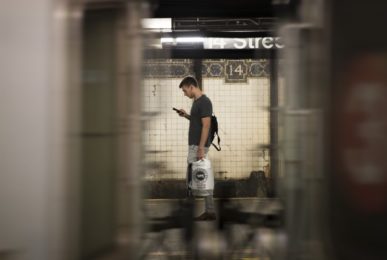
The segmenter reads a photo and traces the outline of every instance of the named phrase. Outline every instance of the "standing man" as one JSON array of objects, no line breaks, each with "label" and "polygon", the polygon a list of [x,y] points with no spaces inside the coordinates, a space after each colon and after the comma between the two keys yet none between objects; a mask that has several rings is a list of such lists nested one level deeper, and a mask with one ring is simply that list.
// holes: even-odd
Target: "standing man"
[{"label": "standing man", "polygon": [[[195,78],[188,76],[182,80],[179,86],[187,97],[194,100],[192,105],[190,115],[183,109],[178,110],[178,114],[182,117],[184,117],[190,121],[189,128],[189,147],[187,161],[188,165],[187,174],[187,184],[190,183],[192,177],[191,174],[192,163],[207,157],[208,150],[211,143],[209,135],[211,126],[212,106],[211,100],[205,95],[204,95]],[[214,209],[213,194],[213,190],[205,190],[198,193],[194,193],[191,195],[190,187],[188,185],[188,196],[196,196],[204,197],[205,203],[205,212],[195,219],[200,220],[216,220],[216,214]]]}]

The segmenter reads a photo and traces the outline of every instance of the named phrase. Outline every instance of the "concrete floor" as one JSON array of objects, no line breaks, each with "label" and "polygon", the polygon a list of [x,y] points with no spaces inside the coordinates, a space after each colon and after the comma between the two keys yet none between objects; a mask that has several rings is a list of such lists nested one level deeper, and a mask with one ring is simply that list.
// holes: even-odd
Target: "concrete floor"
[{"label": "concrete floor", "polygon": [[[158,232],[150,230],[150,226],[148,224],[148,232],[143,233],[143,238],[141,242],[141,248],[138,249],[142,259],[239,259],[273,259],[273,256],[281,253],[281,248],[286,239],[281,228],[271,228],[265,227],[258,222],[254,221],[254,216],[250,219],[243,219],[242,223],[238,223],[228,220],[223,222],[224,218],[218,214],[218,219],[215,221],[203,221],[183,222],[182,226],[178,225],[179,217],[172,221],[176,226],[164,229]],[[277,213],[282,209],[279,201],[274,199],[242,198],[237,198],[224,201],[215,198],[215,207],[219,210],[219,204],[222,203],[228,208],[236,209],[244,213],[258,213],[262,214]],[[152,200],[145,200],[145,214],[148,219],[168,217],[171,213],[175,216],[181,214],[184,210],[179,200],[167,199],[154,199]],[[103,256],[95,259],[102,260],[136,259],[130,255],[126,246],[128,239],[128,229],[123,227],[119,233],[119,245],[114,253]],[[204,208],[204,203],[203,199],[195,199],[194,215],[196,216],[201,214]],[[190,242],[186,241],[185,236],[185,231],[192,228],[193,234],[192,238]],[[235,214],[236,218],[242,214]],[[153,221],[148,221],[148,223],[156,223]]]}]

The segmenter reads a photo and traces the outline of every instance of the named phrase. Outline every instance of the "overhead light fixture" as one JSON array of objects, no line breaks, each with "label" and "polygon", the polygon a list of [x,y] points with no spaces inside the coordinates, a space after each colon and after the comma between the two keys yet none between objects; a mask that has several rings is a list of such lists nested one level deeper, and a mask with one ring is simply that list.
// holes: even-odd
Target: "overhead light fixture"
[{"label": "overhead light fixture", "polygon": [[160,41],[162,48],[170,48],[170,47],[186,49],[187,48],[203,48],[205,40],[203,37],[180,37],[174,38],[168,37],[164,37],[160,39]]},{"label": "overhead light fixture", "polygon": [[167,38],[161,38],[160,40],[161,44],[166,43],[174,43],[174,38],[169,37]]},{"label": "overhead light fixture", "polygon": [[202,43],[204,42],[204,38],[202,37],[178,37],[177,39],[176,37],[176,42],[179,43]]},{"label": "overhead light fixture", "polygon": [[146,19],[142,19],[142,25],[143,29],[145,29],[149,31],[158,32],[171,32],[172,26],[172,19],[170,18],[144,18]]}]

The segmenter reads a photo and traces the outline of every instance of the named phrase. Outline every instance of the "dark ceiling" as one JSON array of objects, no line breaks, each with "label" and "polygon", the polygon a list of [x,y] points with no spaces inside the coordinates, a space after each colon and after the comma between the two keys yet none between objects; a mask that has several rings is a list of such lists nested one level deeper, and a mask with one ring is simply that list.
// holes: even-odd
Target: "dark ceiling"
[{"label": "dark ceiling", "polygon": [[172,29],[175,31],[191,30],[212,31],[241,31],[239,30],[248,31],[256,31],[258,30],[263,31],[267,31],[272,29],[277,23],[278,19],[265,17],[266,18],[239,18],[226,17],[222,18],[172,18]]},{"label": "dark ceiling", "polygon": [[[151,10],[150,16],[154,18],[238,18],[292,18],[296,17],[297,8],[302,0],[134,0],[132,1],[149,2]],[[127,4],[127,0],[83,0],[87,9],[118,8],[123,8]]]},{"label": "dark ceiling", "polygon": [[236,17],[240,18],[247,17],[276,17],[293,16],[300,0],[152,0],[152,7],[153,17],[168,17],[173,18],[196,17]]}]

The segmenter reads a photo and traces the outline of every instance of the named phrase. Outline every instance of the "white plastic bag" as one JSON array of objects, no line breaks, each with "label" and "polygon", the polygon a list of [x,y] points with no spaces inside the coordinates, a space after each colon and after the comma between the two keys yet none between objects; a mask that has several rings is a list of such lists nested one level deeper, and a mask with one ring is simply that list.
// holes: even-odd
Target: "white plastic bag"
[{"label": "white plastic bag", "polygon": [[194,195],[199,195],[206,191],[213,190],[214,188],[214,176],[211,167],[211,162],[207,159],[201,159],[203,160],[199,160],[192,163],[192,173],[191,188],[193,192]]}]

